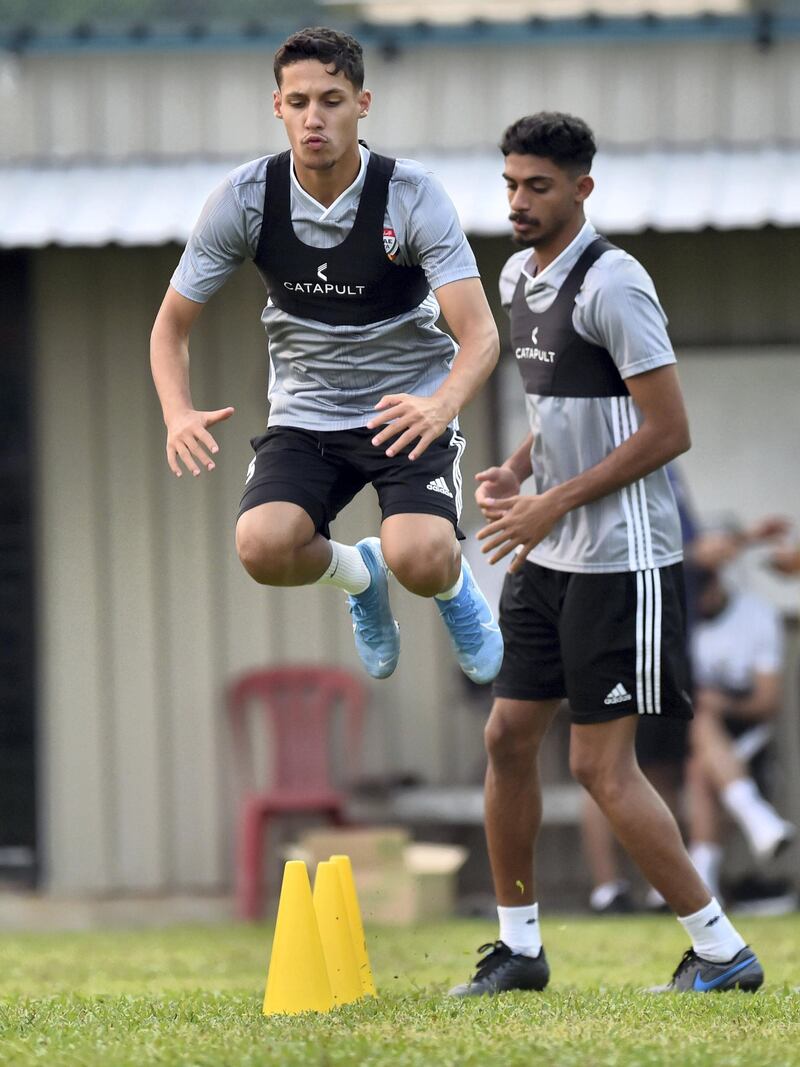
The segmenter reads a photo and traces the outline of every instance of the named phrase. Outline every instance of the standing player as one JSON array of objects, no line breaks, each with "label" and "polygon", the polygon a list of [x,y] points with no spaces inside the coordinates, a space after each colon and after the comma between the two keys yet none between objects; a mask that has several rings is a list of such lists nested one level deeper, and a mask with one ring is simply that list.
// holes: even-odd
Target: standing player
[{"label": "standing player", "polygon": [[[399,654],[399,632],[389,604],[387,568],[412,592],[435,599],[462,668],[475,682],[490,682],[502,661],[502,638],[455,539],[461,503],[459,412],[492,372],[500,346],[473,256],[443,188],[417,162],[382,157],[358,143],[357,124],[368,112],[372,95],[363,88],[363,56],[356,39],[326,28],[313,28],[294,33],[275,54],[274,114],[284,123],[291,148],[282,154],[260,158],[233,171],[208,201],[172,279],[153,329],[151,363],[167,429],[167,459],[172,472],[212,470],[218,447],[208,428],[232,415],[234,409],[196,410],[189,389],[188,338],[205,302],[243,261],[253,259],[270,295],[263,313],[271,363],[268,431],[255,441],[236,529],[237,552],[248,573],[261,584],[282,586],[318,583],[336,586],[348,593],[357,649],[369,674],[380,679],[393,673]],[[347,546],[329,540],[329,522],[370,481],[377,491],[382,511],[381,536]],[[435,327],[441,308],[460,345]]]},{"label": "standing player", "polygon": [[[510,312],[512,341],[523,378],[532,433],[502,465],[480,473],[477,499],[489,523],[479,535],[494,564],[517,549],[501,598],[500,617],[506,651],[487,728],[486,827],[501,933],[470,982],[451,991],[458,996],[544,988],[550,974],[542,945],[533,874],[534,843],[542,815],[536,763],[541,741],[564,696],[571,706],[570,769],[605,814],[618,840],[678,916],[692,942],[666,988],[675,990],[756,989],[764,979],[760,964],[701,881],[684,848],[674,818],[636,764],[634,742],[639,715],[691,717],[685,658],[680,523],[663,464],[689,447],[689,432],[664,317],[649,277],[636,261],[598,235],[584,216],[584,202],[594,187],[589,173],[596,148],[592,133],[581,119],[544,112],[513,123],[501,144],[515,239],[526,249],[511,257],[501,275],[501,299]],[[538,495],[520,495],[520,484],[533,473]]]}]

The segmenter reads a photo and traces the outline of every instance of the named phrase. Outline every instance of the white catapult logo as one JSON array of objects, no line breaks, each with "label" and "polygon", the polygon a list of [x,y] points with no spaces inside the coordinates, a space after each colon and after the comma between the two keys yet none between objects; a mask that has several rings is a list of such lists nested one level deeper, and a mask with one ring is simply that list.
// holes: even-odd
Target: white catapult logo
[{"label": "white catapult logo", "polygon": [[366,288],[366,285],[348,284],[337,284],[328,281],[327,273],[329,262],[323,262],[318,267],[316,273],[318,281],[293,281],[287,280],[283,282],[284,288],[291,292],[301,293],[317,296],[331,296],[362,297]]},{"label": "white catapult logo", "polygon": [[518,360],[535,360],[540,362],[553,364],[555,360],[556,352],[539,347],[539,341],[538,334],[540,326],[536,325],[531,332],[531,345],[522,346],[515,348],[515,355]]},{"label": "white catapult logo", "polygon": [[632,699],[631,695],[620,682],[613,687],[604,700],[604,705],[613,705],[628,701]]}]

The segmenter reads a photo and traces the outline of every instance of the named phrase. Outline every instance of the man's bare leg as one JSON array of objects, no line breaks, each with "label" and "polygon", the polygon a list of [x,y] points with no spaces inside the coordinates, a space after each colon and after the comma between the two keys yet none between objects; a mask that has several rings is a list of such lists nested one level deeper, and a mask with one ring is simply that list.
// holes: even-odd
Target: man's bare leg
[{"label": "man's bare leg", "polygon": [[[690,985],[697,978],[730,988],[739,981],[755,989],[764,980],[760,965],[700,878],[685,849],[674,816],[638,767],[634,746],[637,720],[634,715],[621,719],[589,725],[572,725],[570,761],[573,774],[590,792],[608,819],[618,839],[650,883],[662,894],[691,939],[694,954],[682,960],[668,988],[710,989],[717,986]],[[727,964],[733,965],[733,971],[724,969]]]},{"label": "man's bare leg", "polygon": [[685,849],[674,816],[640,769],[636,760],[634,745],[637,720],[633,715],[609,722],[586,725],[573,725],[571,733],[570,760],[573,775],[590,793],[608,819],[617,838],[650,883],[659,891],[676,914],[682,916],[696,912],[709,902],[710,894],[697,873]]},{"label": "man's bare leg", "polygon": [[560,700],[526,701],[497,698],[484,731],[488,760],[485,784],[485,821],[487,842],[497,903],[506,908],[531,904],[535,901],[534,846],[541,825],[542,803],[537,759],[541,743],[560,705]]},{"label": "man's bare leg", "polygon": [[254,507],[240,516],[236,531],[237,552],[246,570],[259,583],[274,586],[292,586],[316,583],[331,585],[347,593],[356,649],[365,669],[374,678],[387,678],[395,669],[400,651],[399,630],[392,613],[388,590],[387,570],[377,538],[365,538],[354,547],[330,541],[318,533],[310,516],[304,509],[291,502],[271,502]]},{"label": "man's bare leg", "polygon": [[494,703],[485,731],[488,760],[485,791],[485,827],[496,895],[500,929],[498,941],[482,959],[475,975],[470,981],[451,989],[450,994],[456,996],[478,996],[510,989],[542,990],[547,985],[550,973],[540,934],[534,879],[534,844],[541,822],[541,791],[537,763],[541,742],[561,701],[525,701],[497,698]]},{"label": "man's bare leg", "polygon": [[323,575],[331,560],[331,543],[316,531],[313,521],[306,511],[292,502],[269,502],[250,509],[241,515],[236,525],[236,546],[240,560],[251,577],[261,584],[276,586],[296,586],[314,583]]},{"label": "man's bare leg", "polygon": [[381,541],[384,559],[397,580],[410,592],[423,597],[433,597],[447,590],[455,584],[461,571],[461,554],[452,523],[447,519],[435,515],[411,513],[388,516],[383,522],[381,528]]},{"label": "man's bare leg", "polygon": [[607,819],[596,803],[588,793],[584,793],[581,814],[581,834],[584,853],[587,859],[593,887],[590,897],[590,907],[598,913],[633,910],[628,892],[629,886],[627,881],[621,878],[617,856],[617,843]]},{"label": "man's bare leg", "polygon": [[741,828],[755,857],[760,860],[770,859],[787,844],[795,834],[794,826],[782,818],[761,792],[736,752],[733,742],[719,714],[711,707],[705,705],[701,695],[692,726],[693,751],[705,777],[714,787],[723,806]]}]

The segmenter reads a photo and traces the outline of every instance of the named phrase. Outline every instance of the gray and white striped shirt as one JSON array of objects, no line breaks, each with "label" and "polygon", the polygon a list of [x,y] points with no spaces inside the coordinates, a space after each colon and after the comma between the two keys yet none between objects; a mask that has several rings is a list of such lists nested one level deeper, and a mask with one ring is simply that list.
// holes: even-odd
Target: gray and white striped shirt
[{"label": "gray and white striped shirt", "polygon": [[[270,366],[269,425],[287,425],[305,429],[338,430],[364,426],[382,395],[399,392],[430,396],[448,374],[458,346],[435,325],[441,311],[432,291],[417,307],[398,316],[363,326],[338,326],[292,316],[269,301],[261,314],[268,340]],[[263,157],[236,168],[210,196],[170,282],[173,288],[188,299],[204,303],[245,260],[255,256],[261,228],[269,157]],[[395,263],[421,266],[432,290],[453,281],[480,276],[452,203],[436,178],[413,160],[398,160],[388,188],[385,227],[395,231],[399,247]],[[345,238],[354,223],[369,156],[368,150],[361,146],[362,168],[354,182],[326,209],[299,185],[292,170],[291,211],[295,235],[304,243],[320,249],[332,248]]]},{"label": "gray and white striped shirt", "polygon": [[[639,571],[670,565],[682,559],[681,531],[676,502],[664,467],[627,487],[568,513],[527,557],[539,565],[562,571],[588,573]],[[666,319],[648,274],[635,259],[620,249],[607,250],[590,267],[575,300],[572,325],[582,339],[609,352],[623,380],[676,361],[666,330]],[[565,482],[600,462],[638,428],[642,414],[630,396],[576,397],[526,395],[527,412],[534,439],[531,457],[537,494]],[[526,274],[524,296],[531,311],[538,314],[547,310],[582,253],[597,235],[588,220],[571,244],[539,275]],[[517,285],[531,254],[528,248],[511,256],[500,275],[500,295],[504,308],[509,309]]]}]

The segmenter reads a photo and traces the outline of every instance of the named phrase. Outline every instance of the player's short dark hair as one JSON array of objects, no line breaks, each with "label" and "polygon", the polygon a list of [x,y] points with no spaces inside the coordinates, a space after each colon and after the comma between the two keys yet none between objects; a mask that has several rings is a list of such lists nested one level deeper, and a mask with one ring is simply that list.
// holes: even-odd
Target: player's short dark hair
[{"label": "player's short dark hair", "polygon": [[574,174],[590,173],[592,161],[597,149],[594,136],[588,125],[580,118],[562,112],[540,112],[520,118],[505,130],[500,145],[504,157],[510,154],[533,155],[550,160],[563,169]]},{"label": "player's short dark hair", "polygon": [[303,60],[314,59],[333,67],[333,73],[337,74],[341,71],[357,90],[362,90],[364,81],[364,68],[362,47],[350,34],[324,27],[307,27],[291,35],[277,50],[274,57],[274,73],[277,85],[281,86],[283,68]]}]

